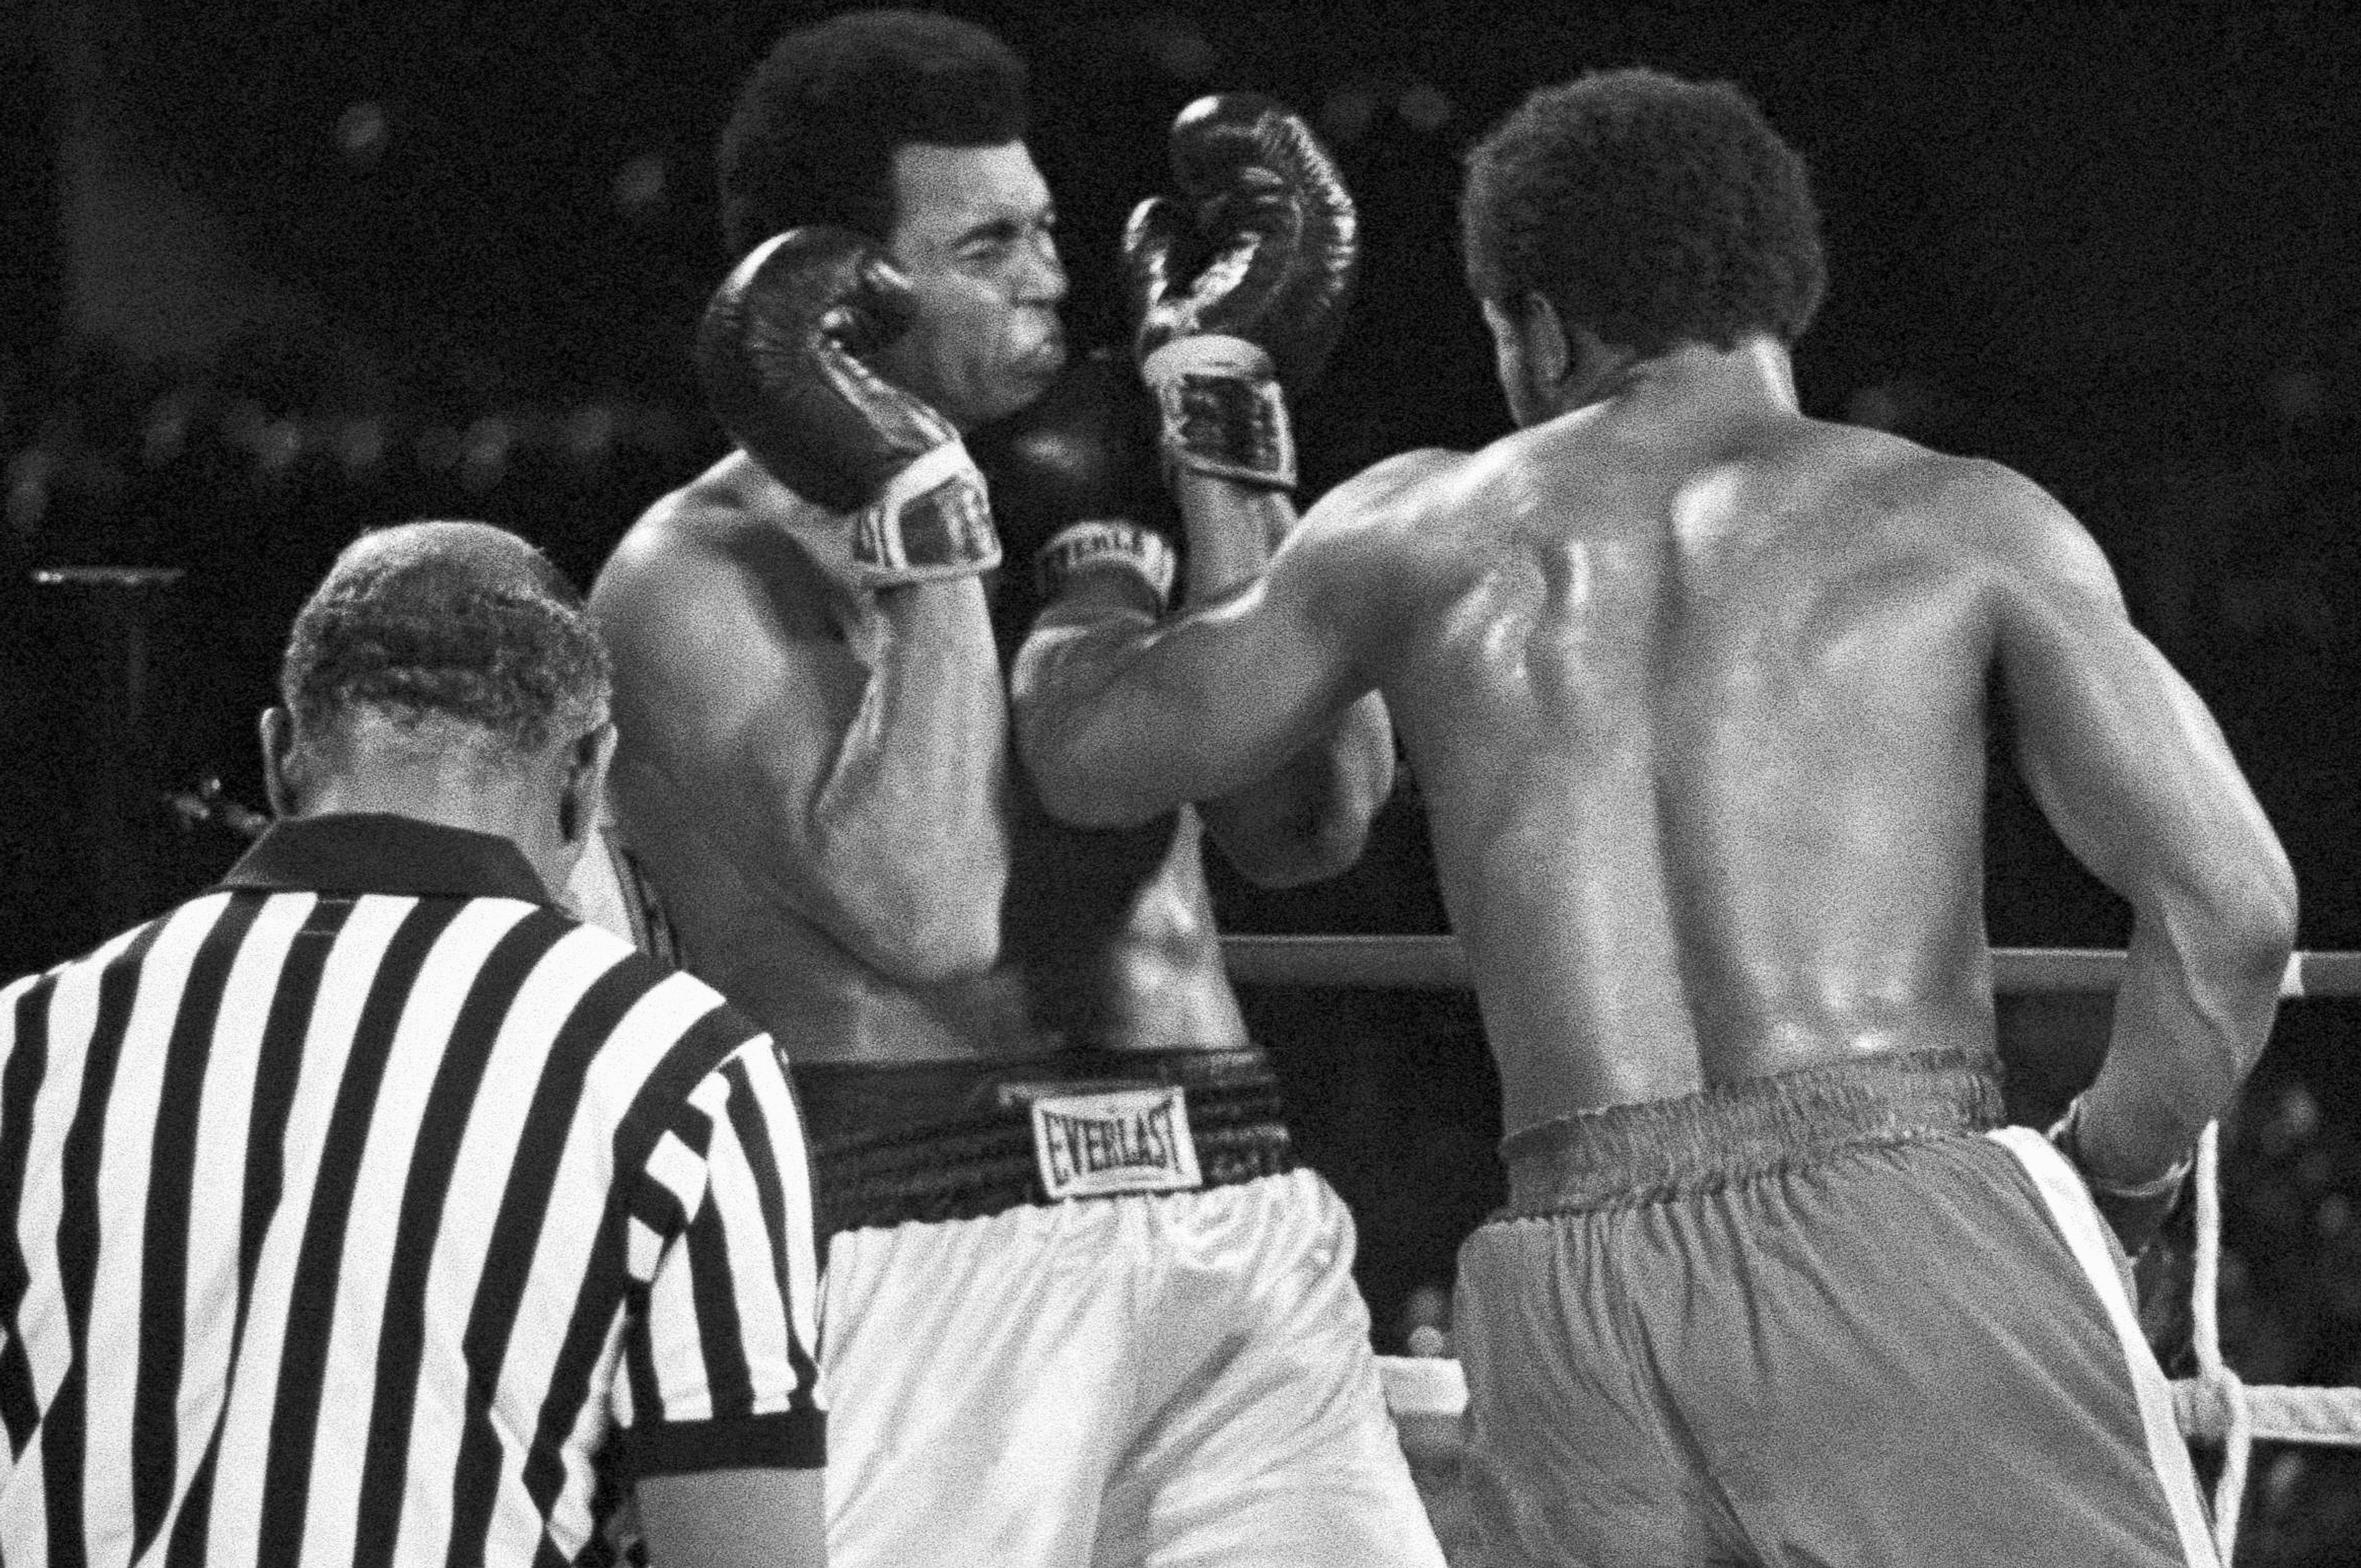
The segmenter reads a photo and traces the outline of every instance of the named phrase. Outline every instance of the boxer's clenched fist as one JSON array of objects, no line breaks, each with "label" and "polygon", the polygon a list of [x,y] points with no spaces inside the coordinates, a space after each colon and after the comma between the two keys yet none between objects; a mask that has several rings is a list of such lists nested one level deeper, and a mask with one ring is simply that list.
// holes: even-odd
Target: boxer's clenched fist
[{"label": "boxer's clenched fist", "polygon": [[1168,456],[1184,466],[1284,488],[1294,482],[1293,450],[1281,389],[1300,390],[1316,379],[1334,343],[1352,289],[1358,252],[1354,203],[1333,162],[1301,119],[1257,93],[1228,93],[1201,99],[1182,111],[1170,131],[1174,192],[1140,203],[1126,228],[1123,249],[1143,376],[1164,409]]},{"label": "boxer's clenched fist", "polygon": [[1138,320],[1137,348],[1143,359],[1179,337],[1209,334],[1244,338],[1269,354],[1281,384],[1298,391],[1316,379],[1336,338],[1357,266],[1357,219],[1353,201],[1334,162],[1301,119],[1269,98],[1241,93],[1202,97],[1180,112],[1170,134],[1175,194],[1148,198],[1136,209],[1126,230],[1123,252]]}]

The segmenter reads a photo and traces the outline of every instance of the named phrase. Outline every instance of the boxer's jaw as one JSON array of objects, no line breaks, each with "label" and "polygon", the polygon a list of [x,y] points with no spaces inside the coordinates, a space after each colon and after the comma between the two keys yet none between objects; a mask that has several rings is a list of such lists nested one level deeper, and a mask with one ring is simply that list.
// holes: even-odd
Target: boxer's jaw
[{"label": "boxer's jaw", "polygon": [[1573,406],[1561,400],[1560,387],[1567,368],[1571,350],[1554,307],[1539,295],[1530,295],[1515,308],[1488,298],[1479,302],[1493,342],[1497,377],[1512,420],[1521,429],[1543,422]]}]

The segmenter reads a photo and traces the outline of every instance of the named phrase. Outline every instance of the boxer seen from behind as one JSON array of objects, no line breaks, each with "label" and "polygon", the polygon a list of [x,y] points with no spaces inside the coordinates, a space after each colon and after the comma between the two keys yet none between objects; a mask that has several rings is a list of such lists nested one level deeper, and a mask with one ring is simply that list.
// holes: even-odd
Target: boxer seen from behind
[{"label": "boxer seen from behind", "polygon": [[[1503,1082],[1510,1209],[1464,1246],[1455,1329],[1470,1385],[1469,1499],[1482,1563],[2202,1563],[2213,1559],[2187,1454],[2119,1273],[2180,1189],[2199,1129],[2224,1110],[2266,1041],[2295,917],[2290,866],[2207,710],[2129,620],[2108,565],[2074,519],[2018,474],[1800,413],[1788,356],[1824,286],[1817,217],[1802,163],[1741,93],[1633,69],[1538,92],[1477,149],[1463,201],[1470,281],[1486,312],[1516,432],[1472,455],[1423,452],[1383,463],[1321,500],[1250,586],[1155,626],[1128,574],[1092,573],[1050,610],[1016,670],[1021,754],[1054,812],[1108,829],[1232,788],[1283,760],[1367,692],[1382,692],[1422,786],[1443,886]],[[1996,685],[2031,791],[2070,850],[2130,903],[2136,916],[2105,1067],[2048,1139],[2001,1123],[1981,860],[1988,694]]]},{"label": "boxer seen from behind", "polygon": [[[1220,98],[1192,109],[1173,131],[1178,205],[1149,207],[1131,248],[1139,287],[1156,294],[1152,400],[1128,363],[1067,358],[1058,312],[1066,289],[1050,196],[1026,145],[1025,69],[996,38],[939,15],[853,12],[784,37],[746,83],[720,153],[729,242],[744,258],[716,296],[699,337],[700,374],[737,449],[645,514],[604,567],[591,602],[616,661],[614,806],[696,971],[768,1024],[794,1060],[829,1246],[823,1357],[834,1401],[829,1548],[837,1564],[1440,1563],[1377,1385],[1348,1215],[1328,1186],[1292,1159],[1276,1087],[1225,981],[1200,853],[1207,831],[1249,876],[1298,881],[1349,863],[1390,783],[1391,734],[1378,702],[1346,705],[1284,766],[1227,797],[1088,833],[1051,823],[1014,773],[995,607],[1087,566],[1170,587],[1176,543],[1157,532],[1160,422],[1178,472],[1228,475],[1190,488],[1188,590],[1209,595],[1254,572],[1291,515],[1285,393],[1318,374],[1353,269],[1352,204],[1302,125],[1266,100]],[[988,484],[961,437],[998,421]]]}]

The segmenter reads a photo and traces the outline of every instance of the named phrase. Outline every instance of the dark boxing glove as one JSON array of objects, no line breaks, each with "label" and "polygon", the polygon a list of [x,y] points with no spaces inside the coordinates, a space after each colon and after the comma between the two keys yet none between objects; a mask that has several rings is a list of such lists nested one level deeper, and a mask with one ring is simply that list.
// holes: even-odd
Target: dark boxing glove
[{"label": "dark boxing glove", "polygon": [[975,455],[991,486],[994,510],[1011,554],[1031,553],[1039,602],[1046,603],[1084,571],[1118,570],[1132,576],[1153,594],[1159,610],[1170,602],[1177,576],[1179,518],[1159,481],[1156,416],[1129,365],[1116,353],[1102,349],[1075,359],[1034,405],[976,433]]},{"label": "dark boxing glove", "polygon": [[1316,379],[1339,333],[1357,264],[1356,214],[1342,177],[1306,124],[1281,105],[1257,93],[1226,93],[1199,99],[1178,115],[1170,136],[1175,196],[1148,198],[1134,211],[1122,242],[1143,378],[1156,394],[1163,414],[1165,456],[1181,466],[1279,488],[1293,487],[1296,466],[1283,389],[1300,390]]},{"label": "dark boxing glove", "polygon": [[953,427],[927,404],[884,381],[860,360],[908,330],[917,310],[909,285],[875,244],[842,230],[813,225],[786,231],[752,250],[715,291],[700,323],[695,353],[701,383],[717,419],[755,462],[789,488],[829,510],[854,515],[849,554],[863,586],[882,587],[980,573],[999,563],[1000,551],[983,481]]},{"label": "dark boxing glove", "polygon": [[2157,1178],[2136,1183],[2115,1181],[2099,1175],[2085,1154],[2081,1135],[2084,1100],[2078,1094],[2046,1135],[2083,1180],[2099,1212],[2114,1233],[2128,1257],[2136,1259],[2153,1240],[2177,1203],[2195,1162],[2193,1151]]}]

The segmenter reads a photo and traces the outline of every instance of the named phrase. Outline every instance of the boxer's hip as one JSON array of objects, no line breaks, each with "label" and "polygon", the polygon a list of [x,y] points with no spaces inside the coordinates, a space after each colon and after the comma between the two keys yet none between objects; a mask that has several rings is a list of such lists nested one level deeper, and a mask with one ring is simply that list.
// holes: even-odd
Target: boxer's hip
[{"label": "boxer's hip", "polygon": [[2171,1428],[2169,1398],[2107,1252],[2103,1224],[2068,1168],[2037,1132],[2004,1125],[1992,1058],[1933,1053],[1811,1069],[1679,1099],[1609,1108],[1522,1133],[1508,1146],[1510,1203],[1462,1246],[1454,1330],[1471,1392],[1470,1494],[1490,1561],[1633,1565],[1675,1560],[2134,1563],[2206,1561],[2186,1453]]},{"label": "boxer's hip", "polygon": [[1089,1048],[1014,1058],[907,1063],[798,1063],[793,1074],[811,1149],[819,1225],[824,1234],[862,1228],[985,1217],[1015,1207],[1221,1187],[1285,1173],[1295,1167],[1279,1082],[1258,1049],[1117,1051]]}]

